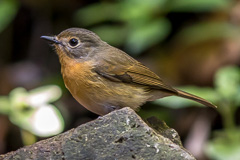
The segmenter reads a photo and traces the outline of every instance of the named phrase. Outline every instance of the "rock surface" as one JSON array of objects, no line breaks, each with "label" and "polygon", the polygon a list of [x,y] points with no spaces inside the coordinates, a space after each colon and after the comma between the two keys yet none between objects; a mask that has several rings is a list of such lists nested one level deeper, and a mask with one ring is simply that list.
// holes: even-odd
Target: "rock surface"
[{"label": "rock surface", "polygon": [[[0,155],[0,160],[31,160],[29,159],[40,160],[48,159],[55,160],[135,160],[178,160],[183,159],[192,160],[196,159],[182,147],[179,137],[176,131],[167,127],[164,122],[154,119],[150,119],[149,122],[157,131],[151,128],[130,108],[125,108],[112,112],[109,114],[70,130],[62,134],[56,136],[36,143],[30,146],[24,147],[16,151],[8,153],[4,155]],[[159,121],[159,124],[155,126],[154,123]]]}]

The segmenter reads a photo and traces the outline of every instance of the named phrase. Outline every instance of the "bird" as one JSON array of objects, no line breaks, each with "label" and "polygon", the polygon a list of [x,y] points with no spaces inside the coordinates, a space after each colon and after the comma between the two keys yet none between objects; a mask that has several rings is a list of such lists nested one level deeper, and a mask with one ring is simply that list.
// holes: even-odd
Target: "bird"
[{"label": "bird", "polygon": [[40,38],[48,41],[54,48],[59,58],[62,76],[66,87],[77,101],[83,106],[90,111],[101,116],[124,107],[129,107],[136,111],[145,103],[148,101],[154,101],[154,100],[169,96],[177,96],[195,101],[210,107],[217,108],[215,105],[202,98],[175,88],[166,83],[156,74],[147,67],[123,51],[110,45],[104,41],[95,33],[86,29],[80,28],[69,28],[54,36],[41,36]]}]

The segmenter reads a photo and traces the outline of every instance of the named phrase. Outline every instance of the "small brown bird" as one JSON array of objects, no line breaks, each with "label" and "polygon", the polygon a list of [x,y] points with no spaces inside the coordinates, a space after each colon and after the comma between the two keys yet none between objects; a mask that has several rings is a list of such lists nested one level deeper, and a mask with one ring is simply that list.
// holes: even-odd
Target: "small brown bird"
[{"label": "small brown bird", "polygon": [[148,68],[124,52],[112,46],[101,40],[99,36],[89,30],[78,28],[71,28],[61,32],[58,36],[42,36],[42,38],[51,42],[54,46],[59,57],[61,65],[61,71],[65,85],[71,93],[74,98],[87,109],[99,115],[104,115],[114,110],[125,107],[129,107],[136,110],[143,104],[148,101],[152,101],[167,96],[178,96],[196,101],[204,105],[216,108],[216,106],[209,102],[199,97],[174,88],[163,82],[161,78],[154,73]]}]

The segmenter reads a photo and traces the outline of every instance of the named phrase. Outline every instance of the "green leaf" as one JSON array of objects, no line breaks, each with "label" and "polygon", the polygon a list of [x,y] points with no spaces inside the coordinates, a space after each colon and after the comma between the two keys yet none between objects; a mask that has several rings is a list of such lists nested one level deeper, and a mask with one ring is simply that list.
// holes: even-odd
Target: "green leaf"
[{"label": "green leaf", "polygon": [[187,12],[201,12],[212,11],[223,10],[229,8],[231,5],[232,0],[173,0],[175,1],[171,1],[170,7],[170,11]]},{"label": "green leaf", "polygon": [[11,21],[12,21],[16,14],[18,10],[19,6],[19,1],[15,0],[1,0],[0,3],[0,32],[8,26]]},{"label": "green leaf", "polygon": [[198,43],[215,40],[227,38],[232,38],[236,37],[240,34],[240,30],[239,27],[236,26],[229,23],[223,22],[219,21],[221,22],[204,22],[196,24],[186,28],[179,33],[176,38],[179,41],[186,44],[191,45]]},{"label": "green leaf", "polygon": [[219,132],[218,135],[214,136],[215,137],[213,140],[209,141],[205,148],[205,151],[207,155],[210,159],[225,160],[239,160],[240,158],[240,142],[239,144],[240,138],[240,132],[239,128],[236,129],[224,131]]},{"label": "green leaf", "polygon": [[15,112],[19,110],[21,110],[28,106],[28,104],[26,102],[26,98],[28,95],[28,93],[26,89],[24,88],[19,87],[14,89],[9,93],[9,98],[11,105],[11,111]]},{"label": "green leaf", "polygon": [[215,76],[215,80],[214,81],[216,88],[216,89],[221,96],[225,99],[230,101],[234,101],[236,96],[238,95],[238,91],[240,82],[240,70],[238,67],[234,66],[226,66],[228,67],[224,67],[218,70]]},{"label": "green leaf", "polygon": [[83,8],[77,11],[74,17],[74,21],[78,24],[80,24],[86,26],[94,25],[102,22],[111,21],[120,21],[129,22],[133,20],[134,19],[144,19],[150,15],[155,13],[159,11],[165,4],[166,0],[150,0],[146,1],[132,0],[131,1],[127,0],[123,0],[116,3],[105,3],[107,2],[93,4]]},{"label": "green leaf", "polygon": [[[183,98],[179,97],[171,96],[170,97],[166,97],[162,99],[159,99],[153,102],[156,104],[161,105],[171,108],[183,108],[193,106],[203,106],[203,105],[197,102]],[[178,88],[189,93],[196,95],[205,99],[208,100],[213,103],[217,103],[219,101],[219,97],[216,93],[212,88],[202,88],[194,86],[186,86]]]},{"label": "green leaf", "polygon": [[29,127],[26,122],[27,122],[29,117],[30,117],[34,110],[30,108],[28,102],[27,104],[26,100],[29,94],[28,93],[26,89],[24,88],[19,87],[12,90],[9,95],[10,104],[11,108],[10,107],[11,111],[9,115],[9,118],[12,123],[20,127],[20,128],[24,128],[24,129]]},{"label": "green leaf", "polygon": [[127,28],[125,27],[119,26],[107,25],[103,25],[95,28],[92,28],[92,31],[96,33],[100,36],[103,41],[105,41],[110,44],[114,46],[119,46],[123,44],[125,39],[126,39],[127,35]]},{"label": "green leaf", "polygon": [[238,90],[236,92],[236,96],[232,98],[234,98],[234,100],[233,105],[239,107],[240,107],[240,86],[239,86],[235,89]]},{"label": "green leaf", "polygon": [[28,130],[29,130],[30,127],[29,120],[32,115],[35,111],[37,109],[33,108],[27,108],[29,109],[13,110],[12,109],[11,114],[9,114],[9,118],[12,123],[23,129]]},{"label": "green leaf", "polygon": [[62,116],[59,110],[53,105],[45,105],[38,108],[37,109],[31,116],[28,121],[29,125],[30,126],[29,131],[38,136],[45,137],[53,136],[62,132],[64,128],[64,121]]},{"label": "green leaf", "polygon": [[126,43],[126,49],[130,52],[136,55],[153,45],[154,45],[160,42],[166,38],[170,31],[170,24],[168,20],[163,18],[162,19],[153,21],[146,24],[136,26],[136,28],[132,28],[132,30],[130,33]]},{"label": "green leaf", "polygon": [[23,110],[19,112],[15,112],[9,116],[11,122],[23,129],[24,129],[38,136],[45,137],[52,136],[57,134],[63,131],[64,127],[64,121],[62,116],[60,112],[54,105],[46,104],[37,108],[34,108],[30,110]]},{"label": "green leaf", "polygon": [[144,19],[149,19],[149,17],[150,17],[161,10],[161,9],[165,4],[166,0],[149,0],[145,1],[133,0],[124,0],[126,1],[122,1],[122,3],[119,3],[120,9],[121,10],[117,11],[119,16],[119,19],[130,22],[137,19],[143,20]]},{"label": "green leaf", "polygon": [[116,16],[116,14],[119,9],[118,10],[118,5],[113,3],[95,3],[97,4],[90,5],[81,9],[77,11],[74,17],[74,21],[78,24],[80,24],[84,26],[88,26],[93,25],[98,23],[103,22],[107,20],[113,20]]},{"label": "green leaf", "polygon": [[11,112],[9,113],[9,117],[10,121],[21,128],[31,132],[32,133],[39,136],[49,136],[61,133],[64,127],[64,123],[63,118],[57,108],[53,105],[47,104],[55,101],[60,98],[61,94],[61,90],[58,86],[54,85],[49,85],[34,89],[28,92],[23,88],[17,88],[11,91],[9,95],[10,99],[11,108]]},{"label": "green leaf", "polygon": [[37,139],[37,137],[33,134],[30,132],[26,130],[21,129],[21,135],[24,146],[31,145],[35,143],[36,143]]},{"label": "green leaf", "polygon": [[3,114],[9,114],[10,110],[10,105],[11,105],[7,96],[0,96],[0,113]]},{"label": "green leaf", "polygon": [[35,107],[42,105],[42,104],[51,103],[57,100],[61,97],[62,93],[61,88],[56,85],[46,85],[48,86],[43,86],[29,91],[29,94],[26,100],[30,106]]}]

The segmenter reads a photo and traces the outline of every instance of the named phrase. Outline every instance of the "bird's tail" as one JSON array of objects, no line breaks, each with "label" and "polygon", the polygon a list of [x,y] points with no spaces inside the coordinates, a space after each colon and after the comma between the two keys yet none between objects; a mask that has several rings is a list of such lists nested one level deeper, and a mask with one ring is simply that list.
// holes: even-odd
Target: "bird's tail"
[{"label": "bird's tail", "polygon": [[193,100],[202,104],[209,107],[216,108],[217,108],[217,106],[213,104],[212,103],[207,101],[207,100],[204,99],[189,93],[179,90],[176,89],[177,93],[177,97],[178,96],[192,100]]}]

